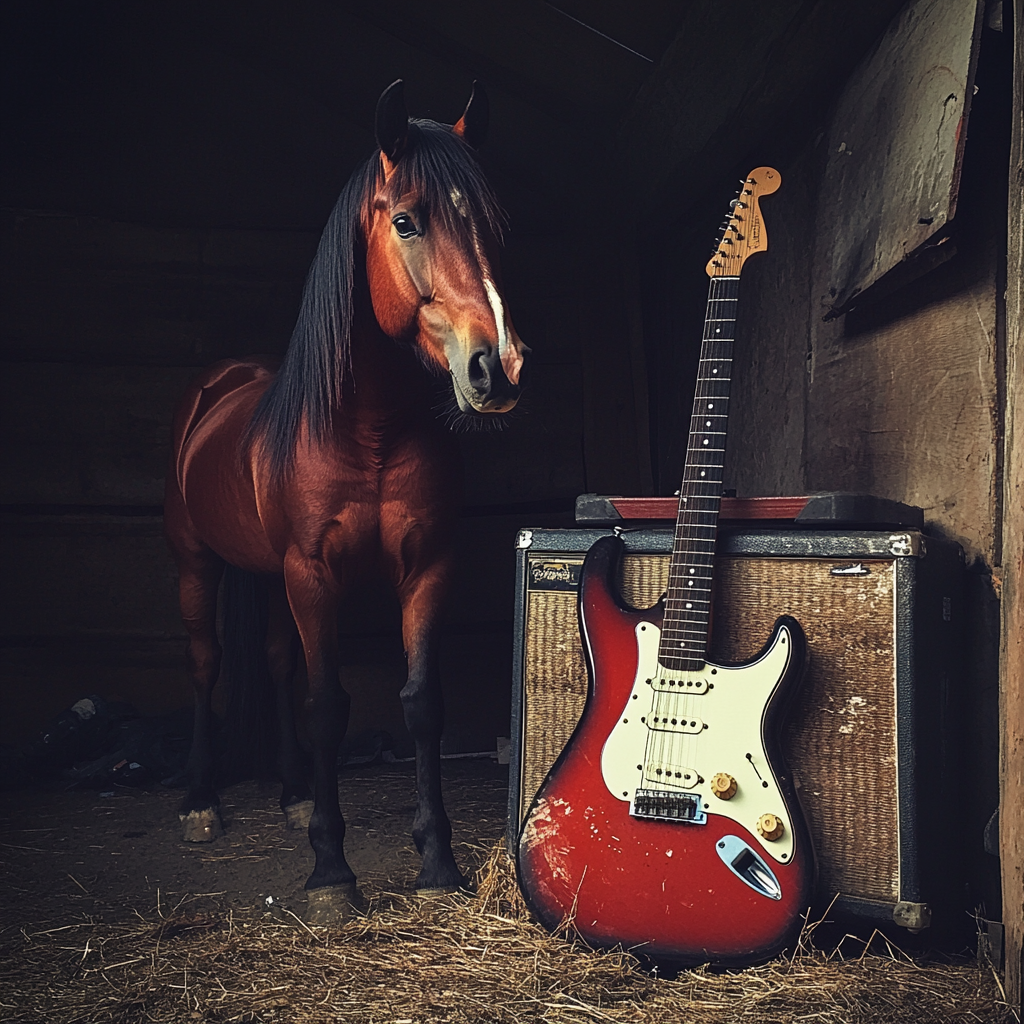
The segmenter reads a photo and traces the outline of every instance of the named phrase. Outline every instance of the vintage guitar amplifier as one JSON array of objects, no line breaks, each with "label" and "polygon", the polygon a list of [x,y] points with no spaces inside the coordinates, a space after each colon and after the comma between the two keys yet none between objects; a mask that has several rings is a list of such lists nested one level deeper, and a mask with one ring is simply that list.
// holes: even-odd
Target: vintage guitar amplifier
[{"label": "vintage guitar amplifier", "polygon": [[[956,724],[960,653],[962,552],[957,545],[925,536],[919,530],[720,529],[715,573],[711,659],[722,663],[748,660],[765,644],[777,616],[788,613],[802,623],[811,660],[786,732],[785,747],[818,859],[818,904],[838,915],[852,915],[918,930],[931,924],[933,912],[948,920],[959,909],[963,885],[957,854],[958,822],[965,797],[957,762]],[[520,530],[518,546],[509,833],[512,844],[532,798],[575,727],[587,697],[587,678],[577,624],[577,586],[586,549],[610,529]],[[672,532],[670,528],[621,529],[627,552],[623,560],[621,593],[629,605],[651,607],[665,591]]]}]

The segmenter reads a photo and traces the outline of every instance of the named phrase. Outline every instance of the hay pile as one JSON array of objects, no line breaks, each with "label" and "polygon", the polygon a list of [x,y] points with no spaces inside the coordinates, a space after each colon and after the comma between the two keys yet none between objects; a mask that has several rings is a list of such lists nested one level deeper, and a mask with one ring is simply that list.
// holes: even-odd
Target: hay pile
[{"label": "hay pile", "polygon": [[650,975],[627,953],[595,953],[548,934],[529,920],[504,851],[499,845],[478,872],[478,897],[452,896],[426,901],[385,892],[371,894],[369,913],[336,932],[307,929],[290,911],[190,915],[187,902],[131,924],[82,923],[31,935],[4,949],[0,977],[0,1020],[87,1024],[151,1022],[358,1022],[368,1024],[429,1024],[436,1022],[590,1024],[609,1022],[683,1024],[799,1022],[846,1024],[865,1022],[1009,1022],[992,968],[973,963],[919,966],[892,949],[888,955],[828,955],[815,951],[806,936],[795,956],[741,972],[716,974],[700,969],[667,980]]}]

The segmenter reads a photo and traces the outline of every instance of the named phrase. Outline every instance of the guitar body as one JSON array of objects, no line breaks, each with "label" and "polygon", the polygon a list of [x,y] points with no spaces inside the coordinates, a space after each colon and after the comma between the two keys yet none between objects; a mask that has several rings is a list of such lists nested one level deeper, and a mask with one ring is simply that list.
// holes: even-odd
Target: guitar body
[{"label": "guitar body", "polygon": [[[671,671],[658,665],[661,609],[639,611],[622,606],[612,581],[623,543],[611,536],[598,541],[587,556],[580,582],[579,617],[590,682],[586,707],[575,732],[532,803],[519,839],[517,861],[520,884],[531,910],[552,930],[567,921],[588,943],[600,947],[620,946],[652,957],[683,963],[749,964],[772,956],[794,940],[811,897],[814,875],[813,853],[778,741],[785,708],[804,668],[804,635],[793,618],[781,617],[762,653],[739,667],[707,664],[698,672]],[[768,814],[769,839],[757,831]],[[715,795],[713,779],[725,795]]]}]

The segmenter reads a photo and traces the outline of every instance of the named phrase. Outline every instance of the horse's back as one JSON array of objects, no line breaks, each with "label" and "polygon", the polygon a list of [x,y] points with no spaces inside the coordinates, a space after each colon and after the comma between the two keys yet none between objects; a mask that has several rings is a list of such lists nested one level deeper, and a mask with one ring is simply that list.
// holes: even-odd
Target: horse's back
[{"label": "horse's back", "polygon": [[202,371],[189,385],[175,416],[172,455],[165,494],[166,531],[173,547],[191,547],[198,542],[211,548],[232,564],[258,571],[276,571],[278,558],[272,550],[260,522],[249,462],[243,454],[243,438],[257,403],[274,376],[276,363],[267,356],[238,360],[224,360]]},{"label": "horse's back", "polygon": [[175,460],[198,423],[222,400],[239,389],[255,383],[267,387],[277,371],[277,361],[268,356],[253,356],[243,359],[233,359],[223,360],[206,368],[191,380],[176,411],[173,432],[174,456]]}]

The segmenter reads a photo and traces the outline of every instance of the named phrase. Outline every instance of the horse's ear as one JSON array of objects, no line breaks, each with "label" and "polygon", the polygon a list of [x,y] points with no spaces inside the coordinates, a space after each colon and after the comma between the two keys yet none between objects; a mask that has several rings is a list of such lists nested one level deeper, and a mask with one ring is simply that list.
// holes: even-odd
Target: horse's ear
[{"label": "horse's ear", "polygon": [[471,95],[464,112],[459,120],[453,127],[453,132],[474,148],[478,147],[484,142],[487,132],[489,120],[489,101],[485,90],[481,82],[473,81]]},{"label": "horse's ear", "polygon": [[408,116],[404,99],[404,82],[400,79],[394,82],[381,94],[376,108],[375,131],[377,142],[385,159],[385,169],[388,173],[401,158],[406,147],[408,136]]}]

